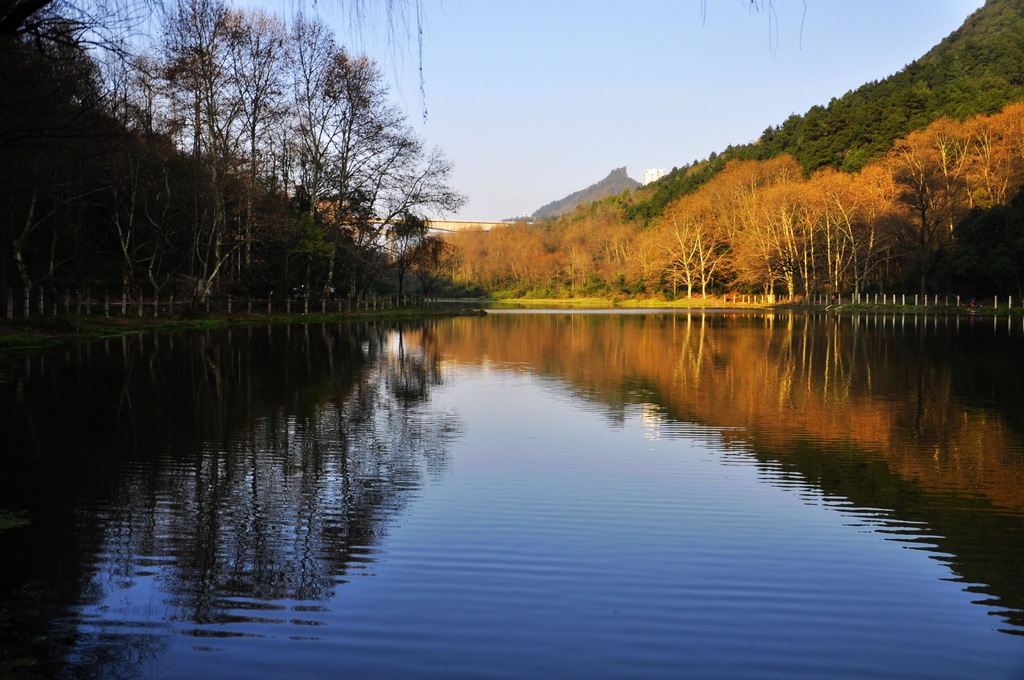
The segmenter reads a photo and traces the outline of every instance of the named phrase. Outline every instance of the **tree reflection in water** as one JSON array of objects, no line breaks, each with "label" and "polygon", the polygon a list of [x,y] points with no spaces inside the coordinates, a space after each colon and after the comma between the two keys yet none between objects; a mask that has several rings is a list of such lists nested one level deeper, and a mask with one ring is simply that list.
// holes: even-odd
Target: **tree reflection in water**
[{"label": "tree reflection in water", "polygon": [[[268,623],[312,624],[301,612],[314,612],[347,578],[370,569],[387,520],[399,512],[427,475],[444,470],[449,440],[459,432],[455,418],[428,419],[418,410],[441,380],[436,347],[424,326],[311,325],[256,328],[182,335],[125,337],[67,349],[15,363],[2,378],[0,506],[27,510],[33,518],[29,530],[0,535],[0,588],[8,605],[0,630],[10,657],[38,658],[43,669],[49,663],[84,664],[98,677],[129,677],[145,659],[159,653],[174,630],[202,637],[254,635]],[[139,589],[151,589],[154,612],[138,610]],[[115,635],[109,624],[111,617],[122,621]]]},{"label": "tree reflection in water", "polygon": [[868,524],[894,520],[921,528],[893,538],[933,552],[972,593],[982,593],[992,613],[1008,621],[1007,633],[1024,631],[1024,541],[1024,429],[1024,325],[1019,317],[991,319],[893,315],[816,316],[802,313],[683,313],[677,314],[496,314],[486,333],[471,319],[455,319],[437,334],[446,351],[465,363],[488,361],[556,377],[615,414],[639,403],[660,436],[671,437],[675,428],[688,438],[693,423],[720,429],[722,441],[745,457],[754,457],[772,483],[810,487],[844,505],[868,509]]},{"label": "tree reflection in water", "polygon": [[[361,653],[362,671],[386,662],[395,674],[469,675],[484,667],[465,660],[486,652],[497,669],[559,669],[591,659],[588,678],[662,658],[669,678],[674,664],[718,662],[713,646],[742,647],[752,638],[751,620],[768,620],[792,642],[774,645],[757,636],[747,666],[799,678],[836,662],[829,631],[840,631],[848,668],[860,667],[861,645],[886,650],[875,677],[891,676],[890,661],[985,648],[999,656],[1009,645],[986,639],[991,627],[1017,634],[1024,628],[1024,419],[1024,324],[901,316],[845,317],[792,314],[544,314],[459,318],[412,326],[297,326],[111,340],[33,357],[0,369],[0,508],[30,511],[31,525],[0,534],[0,677],[11,659],[37,657],[45,675],[218,677],[227,658],[236,677],[280,659],[300,660],[322,675],[342,674]],[[984,646],[955,645],[936,609],[900,610],[920,599],[890,597],[897,581],[928,599],[936,573],[971,594],[954,600],[991,616],[975,628],[973,612],[941,609],[961,631],[986,637]],[[922,573],[863,571],[852,532],[928,553]],[[790,539],[789,511],[816,535],[844,548],[838,553]],[[758,485],[798,501],[762,522]],[[771,589],[751,600],[741,573],[760,563]],[[579,603],[603,602],[616,616],[602,620],[551,597],[568,593]],[[414,497],[421,502],[389,540],[387,567],[381,566],[382,537]],[[732,466],[754,469],[756,479],[732,483]],[[463,425],[444,408],[461,408],[470,437],[455,444]],[[754,524],[764,541],[729,523],[738,516]],[[602,635],[600,649],[583,645],[580,628]],[[722,484],[675,486],[673,479],[720,479]],[[444,472],[444,484],[421,492],[426,478]],[[834,569],[847,574],[847,590],[833,582]],[[790,562],[807,571],[792,581]],[[355,580],[376,570],[388,578]],[[524,623],[509,636],[508,619]],[[710,611],[736,613],[708,621]],[[900,639],[900,626],[919,641]]]}]

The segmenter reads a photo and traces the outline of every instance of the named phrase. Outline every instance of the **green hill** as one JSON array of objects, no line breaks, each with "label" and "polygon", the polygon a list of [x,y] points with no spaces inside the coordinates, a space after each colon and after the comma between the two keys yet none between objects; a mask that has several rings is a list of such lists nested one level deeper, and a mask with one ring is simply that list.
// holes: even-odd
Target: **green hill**
[{"label": "green hill", "polygon": [[631,207],[633,217],[655,217],[669,201],[694,189],[712,176],[730,158],[767,159],[787,152],[798,160],[806,172],[829,166],[852,172],[883,156],[895,141],[945,115],[960,119],[984,113],[995,113],[1007,103],[1024,99],[1024,0],[991,0],[965,20],[964,24],[915,62],[886,79],[868,83],[823,106],[815,106],[802,115],[794,115],[778,126],[767,128],[757,143],[729,148],[705,162],[679,168],[638,196],[642,199]]}]

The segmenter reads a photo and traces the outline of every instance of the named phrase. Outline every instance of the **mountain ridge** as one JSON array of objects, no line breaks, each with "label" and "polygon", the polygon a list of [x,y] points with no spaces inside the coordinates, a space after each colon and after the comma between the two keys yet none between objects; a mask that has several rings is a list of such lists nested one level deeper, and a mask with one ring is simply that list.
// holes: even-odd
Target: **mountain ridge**
[{"label": "mountain ridge", "polygon": [[599,201],[610,196],[618,195],[627,190],[634,190],[642,186],[639,182],[629,177],[627,173],[627,168],[623,166],[612,170],[605,178],[581,190],[574,192],[563,198],[549,203],[534,211],[530,217],[534,220],[539,220],[558,217],[573,212],[578,205]]}]

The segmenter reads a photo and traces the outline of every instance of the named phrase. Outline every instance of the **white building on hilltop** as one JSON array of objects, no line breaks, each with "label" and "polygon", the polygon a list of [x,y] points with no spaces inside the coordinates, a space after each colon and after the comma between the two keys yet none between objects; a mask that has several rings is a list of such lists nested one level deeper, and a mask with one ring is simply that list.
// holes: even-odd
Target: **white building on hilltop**
[{"label": "white building on hilltop", "polygon": [[653,168],[644,170],[642,184],[647,185],[667,175],[667,171],[664,169]]}]

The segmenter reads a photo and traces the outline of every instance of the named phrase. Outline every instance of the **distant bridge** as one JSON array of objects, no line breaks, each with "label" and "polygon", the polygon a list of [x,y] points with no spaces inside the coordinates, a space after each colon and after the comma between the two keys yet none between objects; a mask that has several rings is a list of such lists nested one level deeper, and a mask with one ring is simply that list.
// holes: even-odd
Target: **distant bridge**
[{"label": "distant bridge", "polygon": [[488,222],[472,221],[450,220],[429,220],[428,223],[431,230],[449,233],[464,231],[481,231],[486,232],[496,227],[509,226],[514,223],[508,222]]},{"label": "distant bridge", "polygon": [[[438,232],[443,234],[460,232],[465,231],[478,231],[487,232],[494,228],[511,226],[515,222],[504,221],[496,222],[454,220],[431,220],[427,219],[429,231]],[[376,219],[370,222],[375,225],[382,225],[384,221]],[[384,231],[389,231],[391,227],[386,227]]]}]

